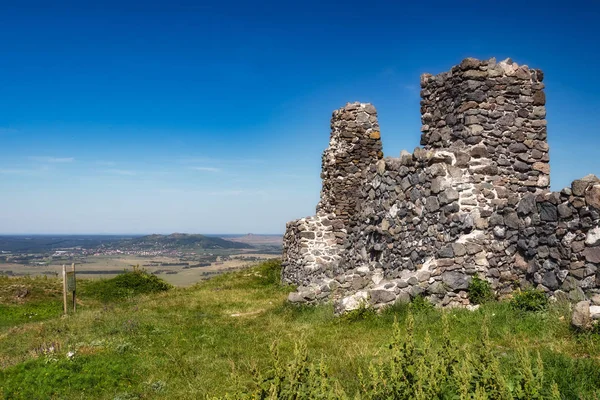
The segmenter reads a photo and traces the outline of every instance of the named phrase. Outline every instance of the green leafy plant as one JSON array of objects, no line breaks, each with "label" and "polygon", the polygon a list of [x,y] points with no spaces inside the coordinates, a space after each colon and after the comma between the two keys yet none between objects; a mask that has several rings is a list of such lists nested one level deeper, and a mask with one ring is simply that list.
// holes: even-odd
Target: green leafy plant
[{"label": "green leafy plant", "polygon": [[434,305],[426,298],[421,295],[416,295],[412,300],[409,307],[411,311],[416,312],[414,313],[426,312],[430,311],[434,309]]},{"label": "green leafy plant", "polygon": [[[460,348],[451,340],[447,315],[443,313],[443,341],[435,344],[427,333],[423,340],[415,340],[415,320],[410,311],[405,320],[406,333],[395,319],[389,351],[378,360],[371,362],[366,371],[358,370],[359,392],[355,398],[370,400],[387,399],[391,400],[470,399],[516,400],[533,399],[561,399],[558,387],[553,381],[545,379],[543,363],[539,354],[533,362],[528,352],[522,349],[518,351],[518,372],[511,371],[506,375],[506,371],[500,368],[501,356],[497,355],[490,340],[486,320],[483,325],[478,344]],[[254,371],[254,388],[227,395],[228,399],[292,399],[296,400],[323,399],[348,399],[338,380],[330,376],[322,358],[317,364],[309,359],[306,345],[301,341],[296,347],[292,359],[286,363],[280,355],[278,345],[271,346],[271,367],[266,372]]]},{"label": "green leafy plant", "polygon": [[358,308],[349,311],[345,313],[340,317],[343,322],[352,322],[374,318],[376,314],[375,310],[371,307],[364,301],[360,303]]},{"label": "green leafy plant", "polygon": [[527,289],[516,293],[511,301],[511,306],[515,309],[523,311],[542,311],[547,309],[548,304],[548,300],[544,292],[536,289]]},{"label": "green leafy plant", "polygon": [[172,286],[160,278],[138,267],[134,267],[132,271],[123,273],[113,278],[91,282],[82,289],[83,295],[98,299],[104,302],[108,302],[115,301],[141,294],[155,293],[169,290]]},{"label": "green leafy plant", "polygon": [[486,302],[490,301],[494,299],[494,294],[490,284],[487,280],[479,278],[480,277],[474,275],[468,287],[468,295],[469,299],[472,304],[482,304]]},{"label": "green leafy plant", "polygon": [[338,381],[330,377],[324,362],[322,358],[317,364],[308,359],[308,352],[304,341],[296,344],[292,359],[287,362],[281,357],[278,345],[274,343],[270,348],[271,360],[271,368],[263,373],[257,370],[253,370],[254,380],[254,388],[249,391],[244,390],[232,395],[228,394],[225,399],[260,399],[279,400],[348,399]]}]

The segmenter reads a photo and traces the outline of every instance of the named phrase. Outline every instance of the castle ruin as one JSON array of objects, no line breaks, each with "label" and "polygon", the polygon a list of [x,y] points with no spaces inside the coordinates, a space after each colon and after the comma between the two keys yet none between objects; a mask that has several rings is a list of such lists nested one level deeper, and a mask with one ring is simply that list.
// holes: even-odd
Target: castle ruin
[{"label": "castle ruin", "polygon": [[316,215],[288,222],[284,238],[282,281],[298,285],[298,290],[290,294],[289,301],[310,303],[333,301],[338,312],[354,309],[366,302],[377,308],[422,295],[438,306],[469,306],[467,288],[473,275],[488,280],[499,296],[507,295],[517,288],[533,285],[553,296],[579,301],[600,293],[600,180],[593,175],[574,181],[571,187],[558,192],[550,192],[549,157],[543,75],[541,70],[520,66],[510,60],[500,62],[467,58],[449,72],[421,76],[421,147],[410,153],[403,151],[398,158],[383,158],[376,108],[371,104],[351,103],[332,113],[330,142],[322,157],[322,189]]}]

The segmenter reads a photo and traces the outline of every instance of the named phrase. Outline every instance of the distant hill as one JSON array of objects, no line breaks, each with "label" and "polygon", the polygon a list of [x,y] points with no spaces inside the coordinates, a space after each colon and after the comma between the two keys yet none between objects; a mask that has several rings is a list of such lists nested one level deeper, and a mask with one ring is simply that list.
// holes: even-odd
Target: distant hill
[{"label": "distant hill", "polygon": [[230,241],[218,237],[214,237],[197,234],[188,234],[174,233],[169,235],[162,235],[156,234],[129,239],[111,243],[109,247],[118,247],[122,248],[127,247],[141,249],[173,249],[182,250],[205,249],[250,249],[254,247],[250,244]]},{"label": "distant hill", "polygon": [[132,238],[132,236],[118,235],[0,235],[0,252],[27,253],[44,253],[62,249],[79,248],[94,248],[105,244],[117,242]]},{"label": "distant hill", "polygon": [[169,235],[160,235],[156,234],[144,236],[121,235],[0,235],[0,256],[3,252],[18,253],[46,253],[61,250],[77,248],[88,249],[102,248],[107,249],[134,250],[152,250],[165,249],[180,250],[217,249],[250,249],[255,248],[251,244],[236,242],[218,237],[208,236],[197,234],[185,234],[176,233]]},{"label": "distant hill", "polygon": [[254,234],[250,233],[242,236],[238,235],[222,235],[222,238],[228,240],[239,243],[244,243],[253,245],[258,246],[263,246],[268,245],[281,247],[283,240],[283,235],[279,234],[272,234],[268,235],[264,234]]}]

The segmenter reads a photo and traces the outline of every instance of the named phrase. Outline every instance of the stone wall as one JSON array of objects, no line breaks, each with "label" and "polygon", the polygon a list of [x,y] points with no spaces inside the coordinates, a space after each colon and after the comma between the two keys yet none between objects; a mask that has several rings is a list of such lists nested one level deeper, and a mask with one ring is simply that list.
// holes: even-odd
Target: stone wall
[{"label": "stone wall", "polygon": [[549,193],[549,165],[542,72],[507,61],[466,59],[449,72],[433,76],[425,73],[421,79],[422,146],[411,154],[403,151],[399,158],[383,158],[375,108],[369,104],[352,103],[334,112],[330,145],[324,154],[322,168],[323,188],[316,216],[288,223],[285,237],[282,279],[300,287],[289,297],[301,303],[332,299],[340,311],[354,308],[366,300],[377,308],[422,294],[441,306],[469,305],[466,289],[473,275],[489,280],[499,295],[507,295],[518,286],[535,285],[553,295],[579,299],[599,292],[600,234],[598,211],[600,204],[600,181],[592,176],[574,182],[573,188],[557,193]]}]

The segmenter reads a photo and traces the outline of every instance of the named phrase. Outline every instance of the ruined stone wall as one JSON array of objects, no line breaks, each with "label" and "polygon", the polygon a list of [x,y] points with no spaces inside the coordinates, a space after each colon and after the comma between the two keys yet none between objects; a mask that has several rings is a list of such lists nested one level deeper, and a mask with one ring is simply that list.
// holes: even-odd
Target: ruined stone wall
[{"label": "ruined stone wall", "polygon": [[515,270],[521,271],[526,280],[546,291],[551,292],[556,296],[568,298],[573,301],[579,301],[600,292],[600,215],[600,178],[590,175],[582,179],[574,181],[571,188],[566,188],[559,192],[544,193],[536,196],[530,194],[521,201],[516,209],[520,216],[516,243],[517,255],[514,260]]},{"label": "ruined stone wall", "polygon": [[600,234],[597,197],[595,183],[579,183],[560,193],[549,193],[549,165],[542,72],[506,61],[466,59],[449,72],[433,76],[426,74],[421,77],[422,146],[411,153],[403,152],[399,158],[382,158],[376,114],[373,105],[354,103],[334,112],[330,145],[323,155],[323,187],[316,217],[290,222],[284,239],[283,280],[301,286],[289,299],[293,301],[334,300],[339,311],[352,309],[365,300],[378,307],[422,294],[441,306],[469,304],[466,291],[472,275],[489,280],[499,295],[509,294],[515,287],[533,284],[553,294],[578,298],[599,291],[600,240],[593,239]]},{"label": "ruined stone wall", "polygon": [[353,103],[333,112],[331,123],[331,136],[328,149],[324,153],[322,159],[322,171],[321,176],[323,183],[321,194],[321,199],[317,207],[317,213],[333,214],[339,219],[346,223],[355,212],[359,199],[358,192],[362,184],[361,172],[383,156],[379,127],[375,108],[369,104]]}]

